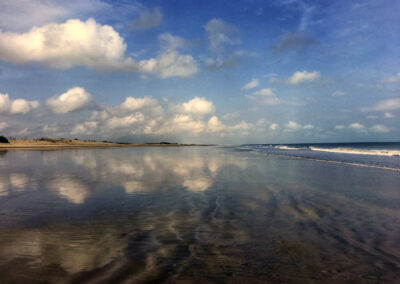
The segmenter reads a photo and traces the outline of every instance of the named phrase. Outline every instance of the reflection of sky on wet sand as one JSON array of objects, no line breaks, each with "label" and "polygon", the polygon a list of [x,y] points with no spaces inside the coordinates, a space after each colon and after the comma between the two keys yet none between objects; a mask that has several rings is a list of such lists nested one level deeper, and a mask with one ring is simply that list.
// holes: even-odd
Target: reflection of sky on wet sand
[{"label": "reflection of sky on wet sand", "polygon": [[74,282],[92,282],[101,283],[163,280],[173,282],[214,282],[232,279],[245,282],[265,281],[304,282],[394,282],[399,281],[400,263],[400,176],[398,172],[285,158],[259,156],[255,154],[208,147],[176,148],[142,148],[47,151],[10,151],[0,157],[0,282],[25,282],[27,278],[32,283],[48,280],[58,282],[62,279]]}]

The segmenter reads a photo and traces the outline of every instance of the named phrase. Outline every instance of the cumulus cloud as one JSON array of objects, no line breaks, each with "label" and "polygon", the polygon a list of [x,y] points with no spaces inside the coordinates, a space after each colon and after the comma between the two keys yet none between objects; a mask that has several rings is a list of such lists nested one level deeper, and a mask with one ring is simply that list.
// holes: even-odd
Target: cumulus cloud
[{"label": "cumulus cloud", "polygon": [[286,126],[286,129],[289,131],[297,131],[303,128],[302,127],[299,123],[298,123],[294,121],[289,121]]},{"label": "cumulus cloud", "polygon": [[[189,115],[180,114],[176,114],[172,119],[173,120],[168,121],[166,125],[169,125],[168,130],[173,133],[180,132],[188,132],[190,133],[197,134],[204,131],[205,127],[205,123],[201,120],[196,119]],[[161,130],[161,134],[162,133],[168,129],[166,128],[163,130]]]},{"label": "cumulus cloud", "polygon": [[336,124],[335,129],[340,130],[346,129],[345,128],[345,126],[343,125],[337,125]]},{"label": "cumulus cloud", "polygon": [[11,101],[8,94],[1,94],[0,92],[0,113],[5,113],[9,111],[9,108],[11,104]]},{"label": "cumulus cloud", "polygon": [[383,80],[382,81],[382,82],[387,83],[399,83],[400,81],[400,73],[399,71],[396,75],[389,77]]},{"label": "cumulus cloud", "polygon": [[252,80],[242,87],[242,89],[246,90],[258,87],[259,85],[259,80],[255,78],[252,79]]},{"label": "cumulus cloud", "polygon": [[209,120],[207,124],[207,129],[211,132],[219,132],[225,129],[225,125],[219,120],[217,116],[212,116]]},{"label": "cumulus cloud", "polygon": [[10,99],[8,94],[1,94],[0,92],[0,113],[11,114],[26,114],[32,110],[35,109],[39,106],[39,102],[37,101],[28,101],[24,99],[20,99],[12,100]]},{"label": "cumulus cloud", "polygon": [[257,91],[256,91],[251,95],[246,95],[247,98],[258,104],[271,105],[275,105],[281,103],[281,102],[272,89],[268,88],[264,88]]},{"label": "cumulus cloud", "polygon": [[[90,134],[88,135],[93,134],[96,129],[98,125],[98,122],[94,121],[88,121],[80,124],[78,124],[72,129],[71,134]],[[54,128],[46,127],[47,128],[42,130],[45,132],[56,132],[58,128]]]},{"label": "cumulus cloud", "polygon": [[140,13],[138,18],[132,21],[130,28],[133,30],[147,30],[158,26],[161,25],[163,19],[163,15],[160,8],[156,7],[153,11],[143,11]]},{"label": "cumulus cloud", "polygon": [[147,109],[155,107],[159,105],[158,101],[150,97],[146,97],[148,96],[142,98],[128,97],[125,100],[121,105],[121,108],[126,110],[133,111]]},{"label": "cumulus cloud", "polygon": [[371,127],[371,131],[378,133],[388,133],[389,131],[389,130],[386,126],[382,125],[375,125]]},{"label": "cumulus cloud", "polygon": [[83,109],[88,106],[91,101],[91,96],[84,88],[78,87],[73,87],[66,92],[58,96],[51,98],[46,101],[46,105],[55,113],[59,114],[63,114]]},{"label": "cumulus cloud", "polygon": [[144,115],[141,113],[136,113],[127,116],[121,117],[113,117],[109,119],[108,120],[106,124],[109,128],[113,129],[114,128],[120,128],[129,127],[136,123],[144,121]]},{"label": "cumulus cloud", "polygon": [[181,108],[184,113],[195,115],[200,115],[200,116],[213,113],[215,110],[215,108],[212,102],[207,100],[204,98],[195,97],[189,101],[182,104]]},{"label": "cumulus cloud", "polygon": [[214,18],[207,23],[205,27],[206,35],[209,42],[209,48],[213,51],[217,52],[221,52],[224,48],[226,46],[239,44],[241,41],[236,36],[237,32],[237,28],[235,26],[228,24],[221,19]]},{"label": "cumulus cloud", "polygon": [[[91,103],[91,96],[83,88],[74,87],[64,94],[48,99],[46,103],[56,116],[51,116],[55,123],[38,127],[26,127],[21,130],[17,127],[8,133],[13,136],[22,137],[46,135],[68,137],[72,135],[79,138],[109,140],[130,139],[152,141],[169,140],[173,137],[198,137],[202,135],[202,139],[209,135],[216,137],[241,136],[271,130],[276,130],[278,127],[263,119],[253,122],[242,121],[232,123],[227,119],[224,123],[214,114],[216,110],[213,102],[202,97],[195,97],[185,102],[159,101],[151,97],[127,97],[122,104],[114,106],[97,105],[96,109],[89,114],[85,112],[74,116],[62,116],[63,114],[84,109]],[[238,113],[229,113],[224,119],[238,118]],[[33,120],[29,125],[35,125]],[[61,123],[56,121],[62,119]],[[9,125],[4,124],[3,128]],[[3,100],[9,96],[4,96]]]},{"label": "cumulus cloud", "polygon": [[349,129],[351,129],[355,130],[360,131],[365,129],[365,126],[359,123],[356,122],[354,123],[349,124]]},{"label": "cumulus cloud", "polygon": [[292,50],[300,52],[313,45],[317,43],[313,38],[306,34],[301,32],[297,33],[292,33],[288,32],[281,35],[279,39],[279,43],[276,45],[272,46],[272,50],[278,53],[281,53]]},{"label": "cumulus cloud", "polygon": [[277,130],[279,127],[279,125],[275,123],[273,123],[269,126],[271,130]]},{"label": "cumulus cloud", "polygon": [[197,64],[194,58],[190,55],[183,55],[174,50],[169,50],[160,54],[154,61],[150,62],[149,66],[148,71],[154,73],[158,75],[162,78],[174,77],[190,77],[197,73],[198,69]]},{"label": "cumulus cloud", "polygon": [[360,109],[363,111],[367,111],[365,112],[372,111],[387,111],[400,109],[400,98],[390,98],[392,99],[387,99],[379,101],[376,105],[371,107],[366,107]]},{"label": "cumulus cloud", "polygon": [[290,77],[286,80],[286,83],[293,85],[297,85],[300,84],[313,82],[318,81],[321,77],[320,73],[316,71],[310,72],[303,70],[305,71],[298,71],[296,72]]},{"label": "cumulus cloud", "polygon": [[10,62],[19,64],[29,62],[39,62],[51,68],[68,69],[77,66],[84,66],[95,69],[102,70],[134,72],[138,72],[154,74],[164,78],[175,76],[180,77],[189,77],[198,72],[196,62],[191,55],[181,55],[176,51],[170,49],[160,53],[157,57],[146,60],[136,61],[130,57],[125,56],[127,47],[122,37],[111,26],[98,24],[94,19],[90,19],[85,22],[76,19],[72,19],[61,24],[53,23],[33,28],[29,31],[24,33],[2,32],[0,29],[0,59]]},{"label": "cumulus cloud", "polygon": [[12,114],[24,114],[28,113],[31,109],[34,109],[38,107],[39,106],[39,102],[37,101],[29,101],[22,99],[17,99],[13,101],[11,105],[10,112]]},{"label": "cumulus cloud", "polygon": [[55,68],[67,69],[76,66],[86,66],[94,68],[101,68],[123,60],[126,46],[119,34],[110,26],[97,24],[92,18],[84,22],[76,19],[72,19],[62,24],[51,23],[38,27],[34,27],[29,31],[25,33],[0,32],[0,58],[6,61],[17,63],[23,63],[31,61],[41,62],[47,66]]}]

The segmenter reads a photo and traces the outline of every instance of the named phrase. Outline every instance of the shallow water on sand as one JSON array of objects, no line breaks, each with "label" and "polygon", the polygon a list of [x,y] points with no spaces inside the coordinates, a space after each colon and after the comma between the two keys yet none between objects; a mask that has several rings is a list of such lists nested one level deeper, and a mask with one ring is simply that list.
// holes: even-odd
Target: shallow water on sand
[{"label": "shallow water on sand", "polygon": [[145,147],[138,148],[90,149],[46,151],[0,151],[0,283],[36,283],[40,282],[101,283],[156,281],[191,283],[235,282],[252,283],[269,281],[291,283],[400,283],[400,172],[342,164],[336,164],[285,157],[261,155],[257,153],[212,147]]}]

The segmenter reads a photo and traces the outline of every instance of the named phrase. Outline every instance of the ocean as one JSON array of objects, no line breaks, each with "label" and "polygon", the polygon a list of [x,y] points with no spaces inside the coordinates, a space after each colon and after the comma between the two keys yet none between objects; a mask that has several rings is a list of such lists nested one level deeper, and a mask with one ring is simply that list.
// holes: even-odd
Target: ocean
[{"label": "ocean", "polygon": [[[400,283],[400,174],[397,156],[385,155],[397,151],[399,144],[368,144],[244,145],[232,147],[151,147],[45,150],[20,150],[0,151],[0,283],[274,283]],[[336,153],[337,149],[354,152],[356,150],[375,155]],[[331,152],[315,150],[322,148]]]},{"label": "ocean", "polygon": [[251,144],[243,145],[234,148],[243,149],[247,149],[259,152],[265,154],[278,155],[301,158],[341,163],[347,163],[360,166],[379,167],[396,170],[400,169],[400,142],[365,142],[363,143],[319,143],[297,144]]}]

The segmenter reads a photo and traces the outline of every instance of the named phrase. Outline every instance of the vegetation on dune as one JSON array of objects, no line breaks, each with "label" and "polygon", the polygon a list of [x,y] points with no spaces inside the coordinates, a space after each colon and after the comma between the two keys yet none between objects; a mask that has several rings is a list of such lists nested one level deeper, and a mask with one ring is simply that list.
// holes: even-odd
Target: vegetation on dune
[{"label": "vegetation on dune", "polygon": [[2,136],[0,136],[0,143],[9,143],[8,139],[6,137]]}]

